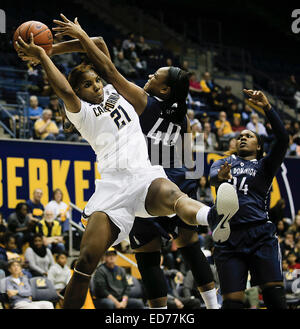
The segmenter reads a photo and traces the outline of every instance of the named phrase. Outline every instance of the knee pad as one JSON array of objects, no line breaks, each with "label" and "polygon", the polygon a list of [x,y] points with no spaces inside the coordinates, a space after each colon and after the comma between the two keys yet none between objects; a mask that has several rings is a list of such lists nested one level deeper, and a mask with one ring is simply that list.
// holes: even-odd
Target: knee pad
[{"label": "knee pad", "polygon": [[135,255],[137,262],[138,268],[141,274],[143,284],[144,284],[148,299],[150,300],[167,296],[167,286],[163,271],[160,267],[160,259],[161,257],[160,252],[144,252],[142,253],[136,253]]},{"label": "knee pad", "polygon": [[222,305],[222,309],[244,309],[245,307],[245,305],[243,301],[236,300],[230,299],[224,299]]},{"label": "knee pad", "polygon": [[263,289],[262,292],[264,303],[268,310],[269,309],[286,309],[287,307],[285,293],[284,287],[280,285],[273,285],[275,286],[270,286]]},{"label": "knee pad", "polygon": [[191,270],[198,287],[200,287],[204,285],[214,281],[213,275],[209,264],[207,259],[203,253],[200,246],[200,241],[196,242],[183,248],[179,248],[185,261],[189,266]]}]

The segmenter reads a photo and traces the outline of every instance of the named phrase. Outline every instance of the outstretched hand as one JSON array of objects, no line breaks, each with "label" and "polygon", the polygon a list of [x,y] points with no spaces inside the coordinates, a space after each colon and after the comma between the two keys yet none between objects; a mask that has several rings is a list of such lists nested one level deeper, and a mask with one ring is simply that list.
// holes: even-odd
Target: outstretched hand
[{"label": "outstretched hand", "polygon": [[39,62],[42,53],[46,51],[41,47],[37,45],[34,44],[34,40],[32,32],[29,39],[29,43],[26,43],[19,35],[18,40],[17,42],[16,40],[16,44],[18,56],[24,60],[25,60],[26,57],[28,61],[29,57],[31,61]]},{"label": "outstretched hand", "polygon": [[271,106],[267,98],[264,93],[260,91],[256,91],[252,90],[243,89],[243,91],[248,97],[249,95],[249,101],[253,104],[262,108],[270,110],[271,108]]},{"label": "outstretched hand", "polygon": [[57,20],[53,20],[53,22],[59,26],[52,28],[53,31],[59,32],[55,34],[56,37],[59,36],[69,35],[70,37],[77,38],[81,36],[84,32],[84,31],[79,24],[77,16],[74,21],[75,22],[73,22],[68,19],[62,14],[60,14],[60,15],[63,20],[64,21]]},{"label": "outstretched hand", "polygon": [[224,165],[221,165],[220,169],[218,171],[218,179],[221,180],[228,180],[232,179],[232,176],[230,171],[231,169],[231,164],[228,164],[227,160]]}]

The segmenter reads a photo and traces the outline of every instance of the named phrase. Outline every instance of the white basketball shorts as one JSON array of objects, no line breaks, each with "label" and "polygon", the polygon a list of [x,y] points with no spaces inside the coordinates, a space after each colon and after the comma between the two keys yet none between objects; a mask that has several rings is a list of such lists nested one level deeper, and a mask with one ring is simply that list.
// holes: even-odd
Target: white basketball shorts
[{"label": "white basketball shorts", "polygon": [[113,245],[117,245],[127,237],[132,228],[136,216],[145,218],[152,217],[145,209],[145,201],[149,187],[154,180],[158,178],[164,178],[168,179],[162,166],[152,166],[144,169],[131,169],[115,170],[111,172],[107,172],[101,173],[101,179],[95,181],[95,191],[89,200],[84,210],[84,217],[81,222],[86,226],[88,218],[93,213],[99,211],[106,213],[110,219],[120,230],[117,240],[115,241]]}]

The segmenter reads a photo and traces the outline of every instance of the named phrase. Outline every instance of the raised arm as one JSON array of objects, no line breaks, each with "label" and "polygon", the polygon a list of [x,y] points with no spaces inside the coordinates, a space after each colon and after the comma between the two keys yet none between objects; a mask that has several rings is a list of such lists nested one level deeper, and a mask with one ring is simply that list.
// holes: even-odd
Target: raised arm
[{"label": "raised arm", "polygon": [[260,91],[244,90],[245,93],[250,97],[249,101],[258,106],[262,108],[265,112],[266,116],[270,123],[275,137],[275,141],[271,148],[269,154],[265,157],[264,161],[267,168],[267,172],[273,177],[283,161],[287,151],[289,143],[289,136],[278,114],[271,106],[266,96]]},{"label": "raised arm", "polygon": [[132,104],[138,114],[141,115],[147,104],[147,94],[143,89],[124,78],[118,71],[113,63],[95,44],[89,37],[85,31],[79,25],[77,18],[72,22],[63,15],[61,14],[63,21],[54,20],[58,27],[53,28],[54,31],[58,31],[60,35],[68,35],[79,40],[86,52],[90,60],[105,80],[114,86],[114,87],[128,102]]},{"label": "raised arm", "polygon": [[[54,44],[53,45],[52,49],[51,56],[67,53],[80,52],[85,52],[85,50],[82,45],[80,41],[81,40],[75,39],[73,40],[65,41]],[[99,49],[101,51],[110,59],[111,59],[109,51],[107,46],[103,38],[101,37],[93,37],[89,39],[91,39]]]},{"label": "raised arm", "polygon": [[[51,52],[49,55],[51,57],[57,55],[68,53],[79,52],[85,52],[85,50],[78,39],[74,39],[74,40],[65,41],[54,44],[53,44]],[[92,37],[91,39],[100,50],[109,58],[111,58],[110,55],[108,48],[103,38],[99,36],[100,37]],[[40,62],[34,58],[27,56],[20,56],[22,60],[27,61],[29,61],[34,65],[40,64]]]},{"label": "raised arm", "polygon": [[69,111],[75,113],[80,111],[81,105],[81,101],[76,95],[69,83],[65,77],[58,69],[46,53],[44,49],[34,44],[33,36],[31,32],[30,39],[30,43],[28,44],[23,41],[20,36],[16,42],[17,47],[19,56],[27,56],[35,58],[37,60],[39,60],[45,71],[47,75],[49,82],[55,93],[58,97],[62,99]]}]

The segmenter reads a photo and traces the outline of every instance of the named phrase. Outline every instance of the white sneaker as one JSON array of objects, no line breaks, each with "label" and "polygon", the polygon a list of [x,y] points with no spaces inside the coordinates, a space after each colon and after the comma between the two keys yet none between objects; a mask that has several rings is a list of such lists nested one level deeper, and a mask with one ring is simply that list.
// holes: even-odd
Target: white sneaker
[{"label": "white sneaker", "polygon": [[222,183],[219,188],[217,194],[216,208],[218,215],[222,217],[217,226],[213,231],[212,236],[214,241],[221,243],[225,241],[229,238],[230,234],[230,228],[229,221],[235,214],[239,208],[239,203],[237,193],[235,189],[232,184],[226,183]]}]

